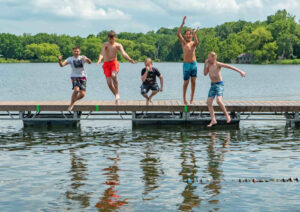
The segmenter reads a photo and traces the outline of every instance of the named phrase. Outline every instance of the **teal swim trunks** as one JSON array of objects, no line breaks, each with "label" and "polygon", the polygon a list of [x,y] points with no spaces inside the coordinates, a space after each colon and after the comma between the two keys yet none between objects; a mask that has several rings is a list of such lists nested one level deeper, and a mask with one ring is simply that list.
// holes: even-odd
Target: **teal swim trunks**
[{"label": "teal swim trunks", "polygon": [[192,77],[197,77],[197,61],[192,62],[194,63],[183,63],[183,74],[184,80],[189,80],[191,76]]},{"label": "teal swim trunks", "polygon": [[221,96],[223,97],[224,86],[224,82],[222,81],[215,83],[211,83],[211,87],[209,91],[208,96],[210,98],[214,98],[216,96]]}]

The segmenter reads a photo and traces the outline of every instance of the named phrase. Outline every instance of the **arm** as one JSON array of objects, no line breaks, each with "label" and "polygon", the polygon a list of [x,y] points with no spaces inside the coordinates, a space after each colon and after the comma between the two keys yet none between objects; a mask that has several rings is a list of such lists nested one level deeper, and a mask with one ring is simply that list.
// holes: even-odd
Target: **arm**
[{"label": "arm", "polygon": [[241,76],[244,77],[246,76],[246,73],[237,68],[230,65],[218,62],[218,65],[224,68],[232,69],[233,70],[239,73],[240,73]]},{"label": "arm", "polygon": [[119,49],[123,57],[130,62],[134,64],[135,64],[135,61],[129,57],[127,53],[125,51],[122,45],[120,43]]},{"label": "arm", "polygon": [[164,91],[163,90],[163,76],[161,74],[159,78],[160,80],[160,86],[161,84],[160,88],[160,92]]},{"label": "arm", "polygon": [[177,32],[177,36],[181,43],[185,42],[184,41],[184,39],[181,34],[181,31],[185,23],[186,17],[185,15],[182,22],[182,23]]},{"label": "arm", "polygon": [[198,26],[193,32],[195,39],[194,37],[194,41],[193,45],[196,46],[198,45],[199,41],[198,42],[197,32],[199,28]]},{"label": "arm", "polygon": [[84,60],[89,64],[93,63],[92,62],[90,59],[85,56],[83,56],[82,59]]},{"label": "arm", "polygon": [[58,59],[60,67],[64,67],[64,66],[68,65],[67,61],[62,62],[62,56],[59,56]]},{"label": "arm", "polygon": [[207,75],[209,72],[209,68],[208,61],[206,58],[204,66],[204,76],[208,76]]},{"label": "arm", "polygon": [[143,83],[146,79],[149,71],[147,67],[146,66],[146,71],[144,73],[141,78],[141,79]]},{"label": "arm", "polygon": [[96,65],[99,65],[101,62],[104,56],[105,50],[105,45],[103,45],[101,51],[99,55],[98,61],[97,61]]}]

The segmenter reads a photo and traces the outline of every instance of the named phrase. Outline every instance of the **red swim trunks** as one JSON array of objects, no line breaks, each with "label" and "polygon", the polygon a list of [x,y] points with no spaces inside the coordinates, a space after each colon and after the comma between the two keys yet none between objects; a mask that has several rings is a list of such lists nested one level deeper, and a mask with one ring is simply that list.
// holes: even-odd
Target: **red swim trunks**
[{"label": "red swim trunks", "polygon": [[119,64],[117,60],[113,60],[115,61],[110,61],[104,62],[104,63],[102,67],[104,71],[104,73],[106,77],[107,79],[107,77],[111,77],[112,76],[112,72],[115,71],[118,73],[119,71]]}]

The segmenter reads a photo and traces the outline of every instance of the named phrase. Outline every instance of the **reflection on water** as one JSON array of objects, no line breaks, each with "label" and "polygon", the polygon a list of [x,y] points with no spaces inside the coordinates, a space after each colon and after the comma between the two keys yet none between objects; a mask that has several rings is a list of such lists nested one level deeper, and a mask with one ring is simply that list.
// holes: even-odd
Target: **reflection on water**
[{"label": "reflection on water", "polygon": [[0,211],[39,210],[82,210],[117,211],[121,210],[138,211],[150,210],[155,211],[196,211],[223,210],[227,211],[238,210],[271,210],[275,207],[290,211],[299,208],[299,184],[268,183],[254,184],[238,183],[236,179],[256,177],[278,178],[299,177],[300,169],[299,143],[300,131],[278,126],[265,126],[257,128],[253,127],[243,127],[239,130],[219,131],[200,131],[195,128],[185,128],[179,127],[130,129],[107,126],[103,127],[94,127],[90,126],[79,129],[49,129],[43,130],[17,129],[0,126]]},{"label": "reflection on water", "polygon": [[88,168],[85,160],[77,156],[75,150],[72,149],[68,152],[70,152],[71,164],[71,168],[69,172],[69,173],[71,177],[71,181],[70,190],[66,191],[66,198],[72,200],[77,201],[81,204],[80,205],[81,208],[85,208],[89,206],[90,204],[90,194],[89,192],[81,191],[81,187],[85,185],[85,181],[87,180],[88,170]]},{"label": "reflection on water", "polygon": [[118,192],[117,188],[120,184],[119,178],[119,174],[118,173],[120,170],[118,166],[118,161],[120,160],[120,156],[116,153],[117,154],[113,157],[109,157],[106,159],[112,162],[112,164],[108,167],[101,170],[105,173],[102,175],[106,178],[105,185],[108,185],[108,187],[104,192],[102,197],[98,203],[94,206],[100,209],[107,209],[112,210],[117,209],[124,205],[128,203],[127,199],[124,199],[116,193]]},{"label": "reflection on water", "polygon": [[[182,176],[183,182],[187,182],[188,180],[192,179],[192,181],[197,178],[197,160],[195,156],[195,154],[193,150],[194,147],[189,142],[187,138],[187,133],[185,132],[181,132],[180,134],[182,143],[182,147],[180,155],[182,159],[181,166],[181,170],[178,174]],[[189,183],[188,182],[181,194],[183,198],[183,202],[179,205],[179,210],[189,211],[193,208],[199,205],[201,201],[198,196],[194,194],[195,189],[198,187],[193,184]]]}]

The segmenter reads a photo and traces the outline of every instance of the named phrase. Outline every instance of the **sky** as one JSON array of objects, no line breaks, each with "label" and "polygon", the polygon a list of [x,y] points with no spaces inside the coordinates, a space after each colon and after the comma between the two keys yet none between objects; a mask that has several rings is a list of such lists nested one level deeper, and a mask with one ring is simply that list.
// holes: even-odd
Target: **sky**
[{"label": "sky", "polygon": [[147,32],[152,30],[156,31],[161,27],[173,28],[181,24],[183,16],[187,16],[186,25],[194,28],[199,26],[200,28],[211,27],[230,21],[244,20],[249,21],[265,20],[267,16],[273,14],[280,9],[285,9],[299,20],[300,16],[300,0],[205,0],[207,1],[199,0],[24,0],[0,0],[0,33],[9,33],[18,34],[29,33],[34,34],[42,32],[51,33],[86,36],[90,34],[96,34],[101,31],[114,29],[117,32]]}]

